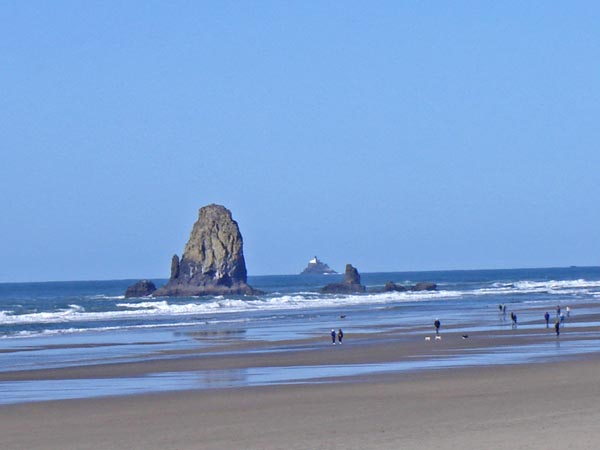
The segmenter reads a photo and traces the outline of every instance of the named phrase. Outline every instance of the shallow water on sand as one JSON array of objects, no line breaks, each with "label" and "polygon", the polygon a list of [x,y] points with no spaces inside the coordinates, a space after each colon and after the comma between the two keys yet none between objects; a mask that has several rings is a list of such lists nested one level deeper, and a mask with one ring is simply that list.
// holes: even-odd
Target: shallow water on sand
[{"label": "shallow water on sand", "polygon": [[[600,333],[581,333],[581,339],[573,338],[562,341],[558,338],[531,344],[463,349],[459,352],[449,351],[435,356],[421,357],[395,362],[354,364],[263,367],[251,367],[236,369],[154,373],[138,377],[12,381],[0,382],[0,404],[11,404],[27,402],[99,397],[200,389],[216,389],[285,384],[307,384],[339,382],[355,377],[466,367],[547,362],[563,360],[580,355],[600,351]],[[436,345],[435,340],[427,345]]]},{"label": "shallow water on sand", "polygon": [[[330,351],[329,331],[343,327],[345,334],[344,351],[352,351],[353,340],[381,339],[379,334],[390,333],[397,342],[409,340],[424,343],[423,336],[433,336],[433,319],[440,318],[443,333],[468,334],[473,341],[472,349],[464,344],[458,353],[440,354],[432,338],[432,351],[414,358],[385,363],[279,367],[154,374],[131,378],[22,381],[0,381],[0,403],[4,403],[128,394],[169,390],[237,387],[285,383],[328,382],[346,377],[477,365],[512,364],[552,360],[600,351],[595,302],[600,302],[600,268],[565,268],[520,270],[363,274],[363,282],[372,292],[360,295],[325,295],[319,293],[319,288],[337,277],[252,277],[251,284],[270,293],[259,297],[156,299],[123,299],[122,294],[129,281],[101,282],[0,284],[0,373],[157,360],[177,359],[179,353],[209,351],[214,353],[287,352],[310,348]],[[424,281],[438,282],[438,291],[377,293],[386,281],[409,284]],[[554,322],[556,304],[573,309],[562,330],[565,338],[555,339],[552,328],[546,329],[543,314],[548,310]],[[498,344],[506,337],[529,336],[523,345],[477,347],[474,335],[495,334]],[[518,314],[518,327],[513,330],[509,317],[510,311]],[[507,305],[507,314],[499,312],[498,304]]]}]

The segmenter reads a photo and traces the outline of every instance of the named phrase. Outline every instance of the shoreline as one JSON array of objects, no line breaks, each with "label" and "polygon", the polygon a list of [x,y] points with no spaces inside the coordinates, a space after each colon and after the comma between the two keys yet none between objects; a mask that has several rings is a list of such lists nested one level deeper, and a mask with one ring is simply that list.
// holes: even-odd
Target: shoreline
[{"label": "shoreline", "polygon": [[[469,339],[462,339],[462,332],[448,331],[440,333],[440,340],[436,342],[434,333],[402,332],[384,332],[346,336],[344,344],[333,346],[323,338],[314,338],[292,341],[265,342],[261,341],[245,342],[234,345],[229,344],[216,348],[202,348],[164,351],[137,361],[86,364],[63,367],[19,370],[8,370],[0,372],[0,381],[113,377],[128,377],[160,372],[237,369],[279,366],[284,367],[307,366],[333,364],[361,364],[390,363],[413,358],[430,359],[444,354],[457,355],[465,351],[521,346],[525,347],[537,344],[578,341],[593,341],[595,336],[585,337],[586,333],[596,333],[598,329],[588,326],[564,333],[557,340],[553,330],[539,327],[534,329],[496,330],[469,334]],[[64,348],[90,348],[95,346],[89,345]],[[430,337],[431,341],[425,341],[424,336]]]},{"label": "shoreline", "polygon": [[[352,332],[348,326],[343,345],[332,346],[326,334],[284,341],[213,339],[210,344],[189,345],[201,336],[191,331],[179,346],[147,346],[143,340],[135,343],[149,348],[141,360],[104,363],[98,358],[89,364],[0,372],[0,389],[18,399],[16,403],[0,405],[0,431],[7,449],[180,449],[398,449],[501,449],[594,448],[600,437],[596,424],[600,418],[598,371],[600,367],[600,304],[578,304],[559,339],[544,325],[539,305],[520,306],[519,316],[530,317],[514,329],[491,309],[488,316],[465,317],[461,322],[442,321],[441,341],[434,340],[433,324],[408,326],[393,323],[357,324],[370,332]],[[91,345],[49,345],[47,351],[86,351],[107,345],[99,338]],[[30,400],[34,391],[51,393],[43,402]],[[82,397],[64,397],[70,392]]]},{"label": "shoreline", "polygon": [[[547,309],[534,304],[526,308],[521,305],[519,311],[530,317],[534,314],[538,319],[521,322],[516,328],[511,328],[509,319],[492,310],[483,324],[472,318],[467,318],[459,322],[443,323],[439,342],[434,339],[433,325],[398,326],[393,324],[337,323],[346,330],[344,344],[332,346],[328,332],[297,339],[264,340],[259,338],[242,340],[212,339],[207,343],[203,338],[206,334],[195,331],[160,331],[162,337],[173,333],[173,342],[158,340],[152,341],[144,334],[139,334],[139,340],[126,342],[102,340],[112,337],[110,333],[98,334],[90,343],[70,342],[67,335],[64,343],[40,344],[3,349],[3,354],[52,351],[56,352],[76,350],[115,349],[134,345],[144,350],[132,358],[125,357],[115,358],[106,363],[99,357],[82,363],[75,361],[72,365],[8,370],[0,371],[0,382],[29,380],[128,377],[164,372],[298,366],[390,363],[411,359],[430,359],[446,355],[457,355],[488,350],[492,354],[500,350],[514,348],[530,349],[537,345],[546,345],[552,343],[588,342],[593,344],[598,340],[597,346],[584,353],[600,352],[600,304],[589,302],[577,305],[577,314],[571,315],[561,329],[561,336],[556,338],[552,324],[546,329],[541,312]],[[353,332],[353,328],[370,330]]]},{"label": "shoreline", "polygon": [[[566,331],[557,339],[553,330],[538,323],[521,325],[515,329],[506,327],[469,333],[467,339],[463,338],[464,333],[453,328],[440,334],[441,340],[433,340],[434,333],[425,331],[422,327],[389,331],[384,325],[381,332],[346,334],[345,344],[332,346],[324,337],[293,340],[224,342],[214,346],[185,347],[148,354],[139,359],[105,363],[100,360],[87,364],[79,364],[63,367],[0,371],[0,391],[5,395],[0,404],[31,402],[43,400],[98,397],[193,389],[199,390],[302,383],[309,384],[334,381],[340,383],[353,382],[362,377],[389,374],[424,373],[429,371],[473,367],[481,367],[553,362],[563,359],[589,360],[600,353],[600,332],[594,324],[600,322],[600,315],[595,307],[592,314],[580,315],[570,321]],[[28,390],[41,393],[36,398],[34,393],[28,398],[26,394]],[[44,388],[54,395],[41,396]],[[52,345],[53,350],[71,348]],[[461,329],[467,329],[474,324],[465,323]],[[76,344],[72,348],[92,348]],[[11,400],[12,391],[20,391]]]}]

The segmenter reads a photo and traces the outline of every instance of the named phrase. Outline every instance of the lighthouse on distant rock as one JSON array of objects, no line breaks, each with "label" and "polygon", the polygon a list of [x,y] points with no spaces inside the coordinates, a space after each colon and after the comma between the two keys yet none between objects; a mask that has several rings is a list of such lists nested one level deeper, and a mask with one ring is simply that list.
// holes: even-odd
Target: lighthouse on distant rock
[{"label": "lighthouse on distant rock", "polygon": [[307,266],[301,273],[301,275],[314,275],[333,274],[338,273],[332,269],[325,263],[319,260],[316,255],[314,258],[310,260]]}]

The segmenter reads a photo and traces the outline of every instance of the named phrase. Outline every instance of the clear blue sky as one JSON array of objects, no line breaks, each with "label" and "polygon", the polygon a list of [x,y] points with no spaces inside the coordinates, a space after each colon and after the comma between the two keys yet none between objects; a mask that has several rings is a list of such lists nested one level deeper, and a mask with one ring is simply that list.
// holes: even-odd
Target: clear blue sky
[{"label": "clear blue sky", "polygon": [[382,271],[600,265],[600,7],[598,2],[497,1],[449,2],[218,1],[211,2],[9,1],[0,2],[0,243],[0,281],[57,280],[168,277],[172,253],[181,254],[200,206],[215,202],[231,208],[244,237],[249,275],[298,273],[315,254],[339,271],[350,261],[362,272]]}]

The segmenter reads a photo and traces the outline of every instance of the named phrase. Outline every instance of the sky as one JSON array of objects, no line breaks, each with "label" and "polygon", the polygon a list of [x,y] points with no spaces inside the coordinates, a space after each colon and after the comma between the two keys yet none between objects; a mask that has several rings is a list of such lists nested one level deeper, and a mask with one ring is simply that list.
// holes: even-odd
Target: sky
[{"label": "sky", "polygon": [[599,2],[495,1],[204,1],[5,1],[0,2],[0,251],[0,282],[146,278],[168,278],[172,254],[181,254],[200,207],[214,202],[228,207],[241,228],[248,275],[298,274],[315,254],[339,272],[350,262],[362,272],[600,265],[600,125],[600,6]]}]

